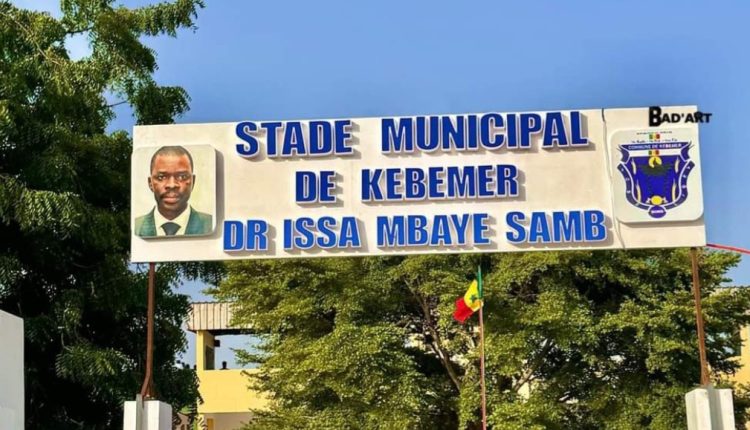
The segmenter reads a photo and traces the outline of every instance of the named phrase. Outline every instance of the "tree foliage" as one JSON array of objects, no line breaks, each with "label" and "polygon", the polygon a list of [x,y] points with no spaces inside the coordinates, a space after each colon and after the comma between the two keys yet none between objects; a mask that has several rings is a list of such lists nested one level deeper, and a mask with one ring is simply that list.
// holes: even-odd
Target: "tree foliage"
[{"label": "tree foliage", "polygon": [[[130,138],[126,132],[106,132],[116,103],[131,104],[138,124],[167,123],[187,109],[188,97],[182,88],[158,86],[152,76],[157,66],[155,53],[141,41],[142,36],[175,35],[180,28],[192,28],[201,0],[177,0],[139,8],[128,8],[114,4],[114,0],[61,0],[61,16],[16,8],[6,0],[0,0],[0,219],[0,308],[25,318],[27,429],[109,429],[121,424],[122,400],[132,399],[142,381],[145,344],[146,276],[128,266]],[[180,276],[174,266],[159,271],[155,362],[156,384],[162,398],[179,408],[195,402],[196,383],[193,371],[174,368],[174,355],[186,347],[181,325],[188,307],[187,298],[170,290]],[[83,58],[71,59],[65,46],[75,34],[87,38],[92,52]]]},{"label": "tree foliage", "polygon": [[[485,274],[485,319],[489,424],[496,429],[672,429],[685,427],[684,394],[697,385],[699,371],[689,255],[685,249],[640,251],[555,252],[484,255],[440,255],[409,257],[320,259],[285,261],[256,261],[230,264],[228,278],[215,293],[221,298],[237,301],[236,322],[250,324],[262,339],[259,352],[239,351],[242,360],[261,363],[261,373],[251,381],[255,388],[268,392],[272,403],[247,429],[480,429],[480,403],[477,317],[462,326],[451,319],[455,299],[463,295],[480,263]],[[741,327],[749,322],[750,294],[743,290],[719,290],[725,272],[739,260],[731,254],[711,252],[702,255],[701,266],[709,357],[715,375],[732,373],[739,364],[731,360]]]}]

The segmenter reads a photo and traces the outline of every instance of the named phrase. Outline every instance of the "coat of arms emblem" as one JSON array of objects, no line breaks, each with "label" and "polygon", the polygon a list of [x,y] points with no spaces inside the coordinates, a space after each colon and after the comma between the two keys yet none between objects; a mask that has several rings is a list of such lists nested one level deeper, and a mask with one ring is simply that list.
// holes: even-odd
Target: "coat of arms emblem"
[{"label": "coat of arms emblem", "polygon": [[624,177],[626,188],[626,197],[629,203],[645,211],[654,219],[662,218],[669,210],[682,204],[688,198],[688,175],[695,166],[689,157],[689,151],[692,145],[688,142],[663,142],[659,143],[639,143],[623,144],[619,146],[622,156],[618,169]]}]

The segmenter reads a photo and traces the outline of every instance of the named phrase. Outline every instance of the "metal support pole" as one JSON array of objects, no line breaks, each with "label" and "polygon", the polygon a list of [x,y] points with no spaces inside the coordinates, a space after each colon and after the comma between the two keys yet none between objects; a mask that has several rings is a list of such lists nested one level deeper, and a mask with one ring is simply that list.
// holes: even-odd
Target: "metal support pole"
[{"label": "metal support pole", "polygon": [[692,268],[692,286],[694,297],[696,317],[700,363],[700,382],[702,386],[708,386],[710,382],[706,353],[704,323],[701,304],[701,300],[698,258],[698,249],[694,247],[690,249]]},{"label": "metal support pole", "polygon": [[482,429],[487,430],[486,396],[485,383],[485,364],[484,341],[483,309],[483,302],[479,309],[479,318],[480,326],[479,324],[480,336],[480,377],[481,387]]},{"label": "metal support pole", "polygon": [[153,349],[155,302],[155,263],[149,263],[148,284],[147,321],[146,357],[146,370],[143,383],[140,394],[145,399],[155,399],[153,376]]}]

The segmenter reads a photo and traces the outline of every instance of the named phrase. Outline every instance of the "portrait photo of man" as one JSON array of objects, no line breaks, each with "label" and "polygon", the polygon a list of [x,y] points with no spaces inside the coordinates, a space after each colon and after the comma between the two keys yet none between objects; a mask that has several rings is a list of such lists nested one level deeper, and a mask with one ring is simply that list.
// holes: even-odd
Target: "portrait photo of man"
[{"label": "portrait photo of man", "polygon": [[197,181],[201,180],[195,172],[195,165],[191,154],[184,146],[162,146],[153,153],[150,160],[150,173],[147,179],[148,187],[152,194],[155,204],[149,212],[137,217],[134,223],[134,232],[136,236],[145,237],[194,236],[212,234],[214,227],[212,214],[197,211],[190,202]]}]

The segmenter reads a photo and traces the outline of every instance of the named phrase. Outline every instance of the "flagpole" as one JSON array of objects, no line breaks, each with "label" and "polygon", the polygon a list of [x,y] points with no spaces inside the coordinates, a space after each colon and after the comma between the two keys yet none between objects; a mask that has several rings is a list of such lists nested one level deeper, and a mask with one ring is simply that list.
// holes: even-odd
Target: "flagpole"
[{"label": "flagpole", "polygon": [[485,364],[484,341],[483,307],[483,302],[479,310],[480,351],[480,374],[481,385],[482,429],[487,430],[486,398],[485,383]]},{"label": "flagpole", "polygon": [[482,423],[482,430],[487,430],[486,398],[485,379],[485,362],[484,339],[483,308],[484,302],[481,266],[478,266],[477,274],[478,282],[478,291],[480,300],[479,315],[480,347],[480,373],[481,395]]}]

